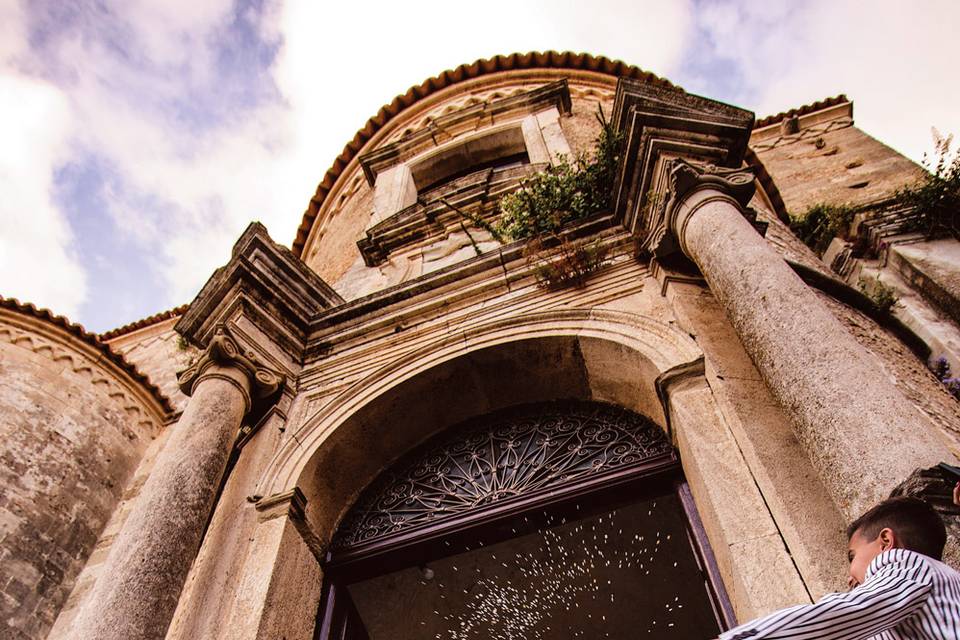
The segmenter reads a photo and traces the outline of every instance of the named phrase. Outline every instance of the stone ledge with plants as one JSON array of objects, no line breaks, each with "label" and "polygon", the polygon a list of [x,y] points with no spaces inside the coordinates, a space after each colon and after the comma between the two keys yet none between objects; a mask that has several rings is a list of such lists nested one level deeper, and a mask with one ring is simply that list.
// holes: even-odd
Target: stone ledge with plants
[{"label": "stone ledge with plants", "polygon": [[601,127],[592,153],[582,152],[572,158],[561,157],[557,163],[523,181],[517,190],[501,198],[499,202],[500,217],[493,226],[478,220],[472,220],[501,242],[528,240],[523,253],[543,287],[556,288],[570,285],[583,286],[589,276],[606,263],[606,251],[597,240],[573,239],[563,236],[560,232],[566,225],[609,210],[623,143],[622,137],[598,107],[597,119]]},{"label": "stone ledge with plants", "polygon": [[[869,214],[863,224],[870,227],[873,218],[889,229],[881,235],[921,233],[926,240],[948,236],[960,239],[960,153],[951,153],[953,135],[944,137],[934,130],[934,160],[925,155],[922,165],[925,170],[918,179],[897,189],[885,202],[861,205],[818,203],[811,206],[802,214],[791,214],[790,228],[808,246],[821,256],[835,237],[847,239],[853,219],[858,213]],[[868,247],[860,246],[857,253],[869,253]],[[897,219],[894,225],[887,220],[891,215]],[[865,239],[861,239],[860,245],[865,245]]]}]

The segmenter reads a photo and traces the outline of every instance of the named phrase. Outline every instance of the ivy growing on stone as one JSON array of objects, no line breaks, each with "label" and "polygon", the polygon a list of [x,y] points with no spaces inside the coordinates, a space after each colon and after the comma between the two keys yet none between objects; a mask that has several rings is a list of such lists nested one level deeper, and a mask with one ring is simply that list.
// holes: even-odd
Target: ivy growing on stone
[{"label": "ivy growing on stone", "polygon": [[528,262],[533,268],[534,275],[540,285],[549,289],[555,289],[571,286],[583,287],[586,283],[586,279],[606,262],[607,252],[598,240],[588,242],[582,239],[576,240],[559,237],[554,234],[543,234],[530,240],[525,248],[524,254]]}]

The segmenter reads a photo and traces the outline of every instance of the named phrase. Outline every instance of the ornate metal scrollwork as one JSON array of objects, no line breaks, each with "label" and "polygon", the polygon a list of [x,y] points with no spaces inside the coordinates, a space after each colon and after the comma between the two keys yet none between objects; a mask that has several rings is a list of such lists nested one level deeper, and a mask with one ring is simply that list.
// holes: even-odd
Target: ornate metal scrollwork
[{"label": "ornate metal scrollwork", "polygon": [[384,474],[368,488],[344,520],[332,544],[332,549],[342,549],[427,524],[432,524],[540,490],[557,488],[593,475],[611,471],[671,453],[672,448],[661,428],[645,417],[610,405],[581,402],[559,402],[526,406],[492,415],[449,430],[417,449]]}]

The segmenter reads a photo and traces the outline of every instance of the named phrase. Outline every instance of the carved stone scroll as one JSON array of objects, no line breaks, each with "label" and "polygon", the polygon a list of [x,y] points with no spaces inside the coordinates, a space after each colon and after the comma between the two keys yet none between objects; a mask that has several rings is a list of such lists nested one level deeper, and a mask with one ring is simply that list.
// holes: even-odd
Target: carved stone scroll
[{"label": "carved stone scroll", "polygon": [[190,396],[197,383],[205,377],[225,377],[216,370],[221,367],[227,367],[239,369],[249,377],[252,398],[246,398],[248,411],[253,401],[274,396],[284,381],[283,376],[261,363],[252,351],[244,351],[225,325],[217,328],[206,350],[198,360],[178,375],[178,383],[184,394]]}]

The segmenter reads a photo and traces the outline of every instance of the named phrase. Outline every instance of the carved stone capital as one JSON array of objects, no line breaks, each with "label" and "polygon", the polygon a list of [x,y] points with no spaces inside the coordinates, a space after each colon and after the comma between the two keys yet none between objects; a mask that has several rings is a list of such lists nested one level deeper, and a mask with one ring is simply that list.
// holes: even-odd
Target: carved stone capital
[{"label": "carved stone capital", "polygon": [[653,204],[647,248],[650,254],[658,256],[669,254],[678,247],[684,251],[684,229],[687,221],[702,205],[719,199],[728,201],[749,217],[746,207],[755,192],[755,179],[751,168],[728,169],[709,164],[696,164],[680,159],[674,159],[669,172],[669,184],[666,197]]},{"label": "carved stone capital", "polygon": [[205,377],[224,377],[222,369],[233,369],[245,376],[249,384],[249,395],[244,388],[244,393],[248,412],[257,400],[274,397],[284,381],[284,376],[263,364],[252,351],[243,351],[240,344],[231,334],[226,325],[218,326],[205,351],[196,362],[178,374],[178,383],[184,394],[190,396],[198,383]]},{"label": "carved stone capital", "polygon": [[719,167],[709,164],[695,164],[676,158],[670,171],[670,195],[667,207],[668,212],[675,208],[687,196],[701,189],[711,189],[722,192],[737,201],[741,208],[745,208],[755,193],[755,186],[753,169],[749,167],[732,169]]}]

